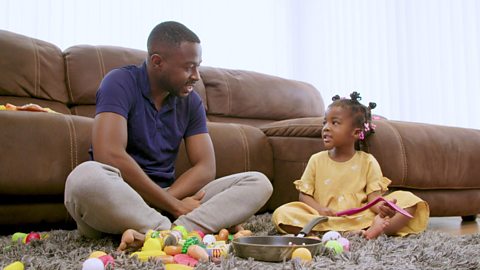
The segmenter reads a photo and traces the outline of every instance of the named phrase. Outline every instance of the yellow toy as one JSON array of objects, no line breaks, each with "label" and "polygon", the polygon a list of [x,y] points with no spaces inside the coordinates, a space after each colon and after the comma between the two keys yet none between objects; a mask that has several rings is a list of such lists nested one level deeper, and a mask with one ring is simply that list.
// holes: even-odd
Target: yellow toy
[{"label": "yellow toy", "polygon": [[18,261],[15,262],[9,265],[2,269],[5,270],[24,270],[24,266],[22,262]]}]

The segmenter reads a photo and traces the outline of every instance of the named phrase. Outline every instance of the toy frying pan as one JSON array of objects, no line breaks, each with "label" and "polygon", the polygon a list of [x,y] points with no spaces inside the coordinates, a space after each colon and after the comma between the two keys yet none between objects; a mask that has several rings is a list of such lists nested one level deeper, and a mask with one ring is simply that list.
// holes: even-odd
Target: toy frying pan
[{"label": "toy frying pan", "polygon": [[254,260],[272,262],[278,262],[290,259],[294,250],[301,247],[309,250],[312,256],[316,256],[322,246],[322,241],[319,239],[304,237],[312,230],[314,226],[322,222],[326,222],[329,218],[327,217],[320,216],[313,219],[302,229],[300,233],[295,236],[255,236],[241,237],[233,240],[231,246],[236,256],[243,258],[253,258]]},{"label": "toy frying pan", "polygon": [[388,205],[401,214],[410,218],[414,217],[409,213],[403,209],[399,207],[393,203],[382,197],[377,197],[377,198],[363,206],[363,207],[358,208],[354,208],[347,210],[341,211],[336,213],[337,216],[342,216],[355,214],[359,212],[363,211],[371,207],[380,201],[385,201]]}]

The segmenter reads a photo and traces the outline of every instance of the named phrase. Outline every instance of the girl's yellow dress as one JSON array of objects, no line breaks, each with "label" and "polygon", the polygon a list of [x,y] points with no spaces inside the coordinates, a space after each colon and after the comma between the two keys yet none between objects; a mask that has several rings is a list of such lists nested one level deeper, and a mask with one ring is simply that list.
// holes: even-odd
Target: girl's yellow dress
[{"label": "girl's yellow dress", "polygon": [[[330,158],[327,151],[323,151],[312,155],[300,180],[294,182],[297,190],[311,196],[320,204],[338,212],[344,210],[361,207],[367,203],[367,195],[376,191],[386,192],[391,181],[382,174],[379,164],[372,155],[362,151],[357,151],[351,159],[345,162],[336,162]],[[397,199],[397,205],[402,208],[407,208],[416,205],[416,211],[408,224],[397,233],[401,236],[424,231],[428,225],[429,211],[428,204],[424,201],[410,192],[402,191],[396,191],[384,196],[387,200]],[[274,211],[272,219],[278,230],[285,233],[278,225],[281,224],[302,227],[319,214],[315,209],[301,202],[291,202],[281,206]],[[350,216],[330,217],[327,222],[321,223],[314,227],[313,231],[348,231],[369,228],[376,214],[368,209],[364,211]]]}]

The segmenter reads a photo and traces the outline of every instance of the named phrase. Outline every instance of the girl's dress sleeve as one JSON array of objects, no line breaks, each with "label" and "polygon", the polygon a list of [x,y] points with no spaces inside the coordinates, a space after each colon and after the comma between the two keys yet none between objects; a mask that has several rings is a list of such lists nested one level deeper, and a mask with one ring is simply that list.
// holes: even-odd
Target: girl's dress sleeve
[{"label": "girl's dress sleeve", "polygon": [[300,180],[298,180],[294,181],[294,184],[297,190],[308,195],[313,196],[314,192],[315,185],[316,169],[315,155],[309,159],[309,161]]},{"label": "girl's dress sleeve", "polygon": [[372,156],[374,155],[370,155],[370,159],[368,161],[367,168],[367,180],[366,193],[367,195],[373,192],[379,191],[382,193],[386,192],[388,190],[388,186],[391,182],[391,180],[383,176],[380,166],[377,160]]}]

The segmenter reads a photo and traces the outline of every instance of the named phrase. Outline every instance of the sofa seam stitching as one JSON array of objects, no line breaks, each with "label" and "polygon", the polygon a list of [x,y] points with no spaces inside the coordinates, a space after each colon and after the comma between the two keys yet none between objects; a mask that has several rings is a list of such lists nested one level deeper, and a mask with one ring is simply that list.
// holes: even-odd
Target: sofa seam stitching
[{"label": "sofa seam stitching", "polygon": [[34,82],[34,97],[36,98],[38,97],[37,93],[38,77],[38,56],[37,47],[34,39],[32,38],[30,39],[33,47],[34,55],[34,63],[35,61],[34,67],[34,71],[35,75],[33,76],[35,77]]},{"label": "sofa seam stitching", "polygon": [[225,74],[222,73],[222,76],[225,82],[227,91],[227,101],[228,99],[227,110],[228,114],[226,115],[230,115],[232,114],[232,110],[231,106],[232,102],[231,99],[232,99],[231,95],[231,91],[230,86],[228,80],[225,75]]},{"label": "sofa seam stitching", "polygon": [[101,80],[105,75],[105,68],[103,59],[103,55],[99,47],[95,47],[99,61],[99,63],[101,71]]},{"label": "sofa seam stitching", "polygon": [[246,150],[245,165],[245,171],[250,171],[250,149],[249,149],[247,141],[245,132],[241,126],[233,125],[234,126],[238,129],[241,135],[242,142],[244,146],[245,152]]},{"label": "sofa seam stitching", "polygon": [[68,118],[67,115],[63,115],[64,118],[67,123],[68,131],[69,131],[70,147],[70,158],[71,170],[75,169],[74,168],[74,156],[73,151],[74,153],[73,146],[72,130],[71,125],[71,119]]},{"label": "sofa seam stitching", "polygon": [[75,104],[75,101],[73,96],[73,92],[71,88],[72,88],[70,79],[69,70],[69,63],[68,56],[66,55],[64,56],[65,66],[65,73],[66,81],[68,86],[67,88],[67,92],[71,101],[72,104]]}]

